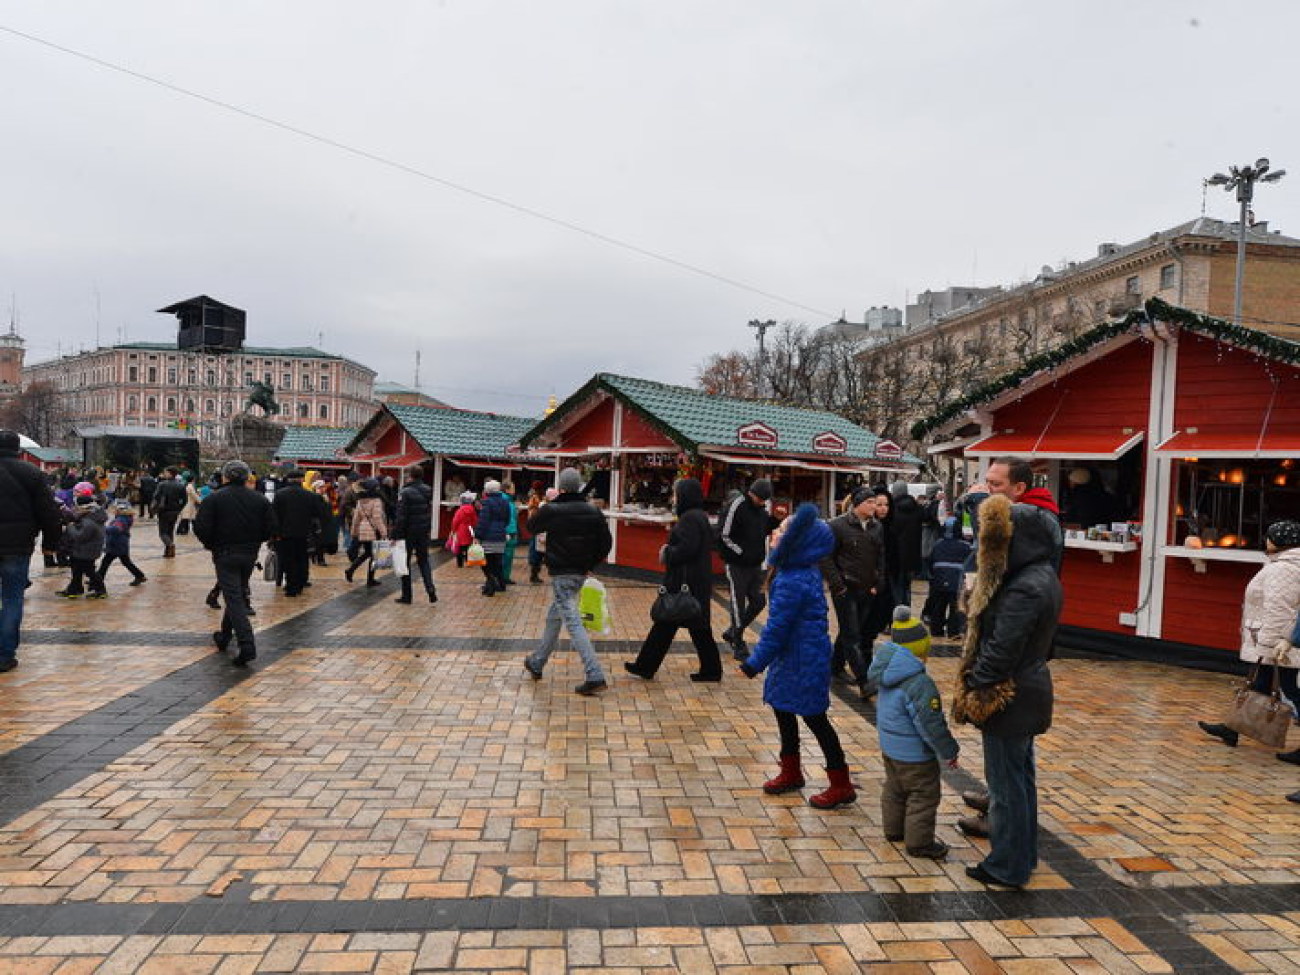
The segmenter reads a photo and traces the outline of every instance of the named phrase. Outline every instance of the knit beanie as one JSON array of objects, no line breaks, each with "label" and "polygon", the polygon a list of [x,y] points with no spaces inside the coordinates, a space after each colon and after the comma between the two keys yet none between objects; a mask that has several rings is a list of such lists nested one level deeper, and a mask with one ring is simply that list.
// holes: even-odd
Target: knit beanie
[{"label": "knit beanie", "polygon": [[762,501],[769,501],[773,496],[773,486],[771,480],[766,478],[758,478],[750,485],[749,492]]},{"label": "knit beanie", "polygon": [[1300,546],[1300,522],[1292,520],[1285,520],[1272,523],[1266,531],[1266,537],[1277,549],[1287,549]]},{"label": "knit beanie", "polygon": [[893,642],[906,648],[918,659],[924,662],[930,653],[931,640],[929,631],[921,621],[913,616],[911,608],[905,605],[899,605],[894,611],[890,637]]}]

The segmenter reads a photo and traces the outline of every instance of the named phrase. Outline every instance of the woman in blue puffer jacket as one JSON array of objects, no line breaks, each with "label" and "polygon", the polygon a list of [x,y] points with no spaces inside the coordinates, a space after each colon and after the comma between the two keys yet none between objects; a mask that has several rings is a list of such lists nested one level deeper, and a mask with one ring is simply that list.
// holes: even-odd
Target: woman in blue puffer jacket
[{"label": "woman in blue puffer jacket", "polygon": [[814,734],[823,752],[830,784],[827,790],[808,799],[811,806],[827,810],[854,802],[856,798],[839,738],[828,718],[831,652],[827,606],[819,562],[835,548],[831,528],[819,518],[817,506],[804,502],[788,520],[767,561],[774,571],[769,586],[768,620],[754,652],[738,669],[750,678],[767,669],[763,699],[775,712],[781,741],[779,774],[764,784],[764,792],[775,795],[800,789],[806,784],[800,766],[798,715]]}]

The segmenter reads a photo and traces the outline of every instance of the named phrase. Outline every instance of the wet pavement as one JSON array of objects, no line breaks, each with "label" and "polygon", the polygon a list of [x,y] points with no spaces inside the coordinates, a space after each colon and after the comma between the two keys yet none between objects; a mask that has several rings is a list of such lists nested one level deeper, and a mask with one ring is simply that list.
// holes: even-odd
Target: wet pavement
[{"label": "wet pavement", "polygon": [[[135,530],[134,552],[150,582],[132,589],[115,568],[107,601],[58,599],[63,573],[39,572],[29,593],[20,668],[0,677],[0,972],[515,971],[852,972],[1300,972],[1300,807],[1283,799],[1300,786],[1300,770],[1250,742],[1231,750],[1197,731],[1194,720],[1217,715],[1228,697],[1229,677],[1139,663],[1067,658],[1056,662],[1057,724],[1039,743],[1043,862],[1029,890],[992,892],[964,876],[984,849],[953,826],[966,811],[958,795],[981,778],[978,733],[957,728],[964,768],[947,774],[938,832],[954,849],[945,863],[914,859],[882,836],[878,796],[883,774],[870,709],[841,688],[832,711],[860,791],[858,804],[826,813],[805,804],[823,780],[812,741],[803,750],[812,772],[805,794],[765,797],[760,785],[775,769],[775,729],[757,682],[729,673],[720,685],[691,684],[695,655],[679,643],[655,682],[636,681],[621,670],[645,631],[653,585],[610,577],[614,632],[596,640],[612,686],[598,698],[574,695],[583,670],[565,643],[537,683],[521,667],[543,623],[549,587],[529,585],[522,563],[508,593],[484,599],[476,570],[438,567],[439,603],[393,604],[397,584],[386,572],[379,587],[345,583],[337,555],[298,599],[255,579],[259,657],[249,670],[236,669],[210,643],[219,615],[204,604],[211,566],[192,537],[180,539],[180,558],[165,561],[149,521]],[[942,689],[956,668],[950,652],[930,661]]]}]

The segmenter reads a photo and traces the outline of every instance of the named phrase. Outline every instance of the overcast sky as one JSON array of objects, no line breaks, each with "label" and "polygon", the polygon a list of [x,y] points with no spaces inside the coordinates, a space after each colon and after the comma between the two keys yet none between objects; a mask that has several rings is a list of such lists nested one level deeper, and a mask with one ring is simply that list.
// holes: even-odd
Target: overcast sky
[{"label": "overcast sky", "polygon": [[[1300,113],[1293,57],[1300,3],[1145,0],[882,2],[459,0],[362,4],[332,0],[113,3],[0,1],[0,135],[4,141],[0,289],[6,321],[13,303],[31,362],[101,343],[174,340],[176,320],[154,309],[201,292],[247,310],[249,345],[316,345],[372,366],[383,380],[414,384],[416,349],[422,350],[421,389],[459,406],[532,416],[600,370],[689,384],[705,356],[752,342],[751,318],[822,322],[954,284],[1014,284],[1049,264],[1091,257],[1100,241],[1128,242],[1199,215],[1203,176],[1266,155],[1293,175],[1258,192],[1257,217],[1300,237]],[[435,177],[404,172],[10,34],[23,32]],[[446,186],[440,179],[774,295],[768,298]],[[1233,197],[1212,190],[1207,215],[1233,219]]]}]

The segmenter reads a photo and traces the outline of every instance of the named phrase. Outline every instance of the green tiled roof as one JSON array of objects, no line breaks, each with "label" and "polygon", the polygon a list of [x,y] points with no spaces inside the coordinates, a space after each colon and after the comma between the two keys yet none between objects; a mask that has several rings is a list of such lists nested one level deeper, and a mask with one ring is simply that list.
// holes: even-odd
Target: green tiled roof
[{"label": "green tiled roof", "polygon": [[[551,414],[528,430],[521,441],[525,448],[563,420],[564,416],[598,390],[606,390],[684,447],[694,450],[704,447],[744,452],[746,448],[737,437],[741,427],[758,422],[776,431],[775,451],[814,456],[825,453],[814,448],[813,440],[823,433],[835,433],[846,441],[846,451],[836,456],[849,460],[876,460],[876,446],[883,438],[833,413],[711,395],[696,389],[603,373],[594,377]],[[908,453],[898,459],[909,466],[923,463]]]},{"label": "green tiled roof", "polygon": [[60,462],[75,462],[80,463],[83,459],[81,450],[69,448],[33,446],[25,448],[26,452],[47,463]]},{"label": "green tiled roof", "polygon": [[457,409],[386,403],[383,408],[352,441],[351,446],[355,450],[356,442],[387,412],[415,439],[421,448],[431,455],[437,454],[497,460],[508,459],[507,448],[518,444],[520,437],[536,422],[535,418],[519,417]]},{"label": "green tiled roof", "polygon": [[[325,352],[313,347],[290,347],[280,348],[246,346],[223,354],[232,356],[275,357],[316,358],[330,360],[341,360],[345,357]],[[139,342],[113,345],[111,348],[144,351],[179,352],[177,343]]]},{"label": "green tiled roof", "polygon": [[285,460],[321,460],[335,457],[337,451],[347,446],[358,432],[357,428],[340,428],[287,426],[280,445],[275,453],[278,458]]}]

